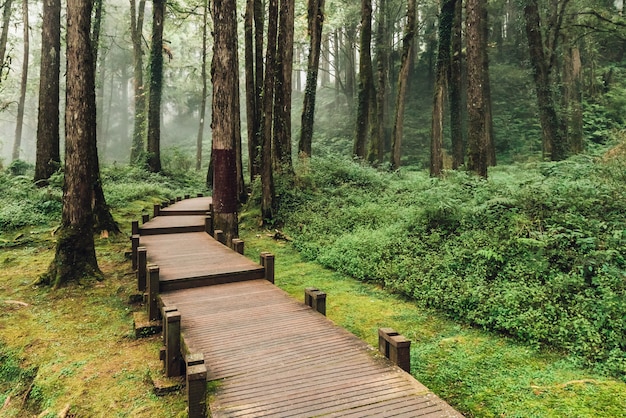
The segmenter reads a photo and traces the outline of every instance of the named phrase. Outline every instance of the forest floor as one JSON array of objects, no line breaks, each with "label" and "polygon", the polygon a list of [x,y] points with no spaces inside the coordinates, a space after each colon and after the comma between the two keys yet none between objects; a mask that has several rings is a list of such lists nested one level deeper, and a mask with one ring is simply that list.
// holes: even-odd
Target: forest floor
[{"label": "forest floor", "polygon": [[[128,301],[135,292],[135,280],[129,261],[124,254],[129,248],[127,234],[97,239],[98,259],[105,278],[101,283],[90,280],[55,291],[32,285],[47,268],[54,254],[54,228],[38,227],[0,236],[5,244],[0,259],[0,417],[7,417],[172,417],[185,416],[185,393],[178,392],[164,396],[155,396],[151,379],[162,375],[158,354],[160,343],[159,337],[135,339],[131,312],[142,308]],[[254,216],[243,214],[240,232],[246,243],[246,255],[256,261],[261,250],[276,253],[276,284],[301,301],[305,287],[314,286],[328,293],[327,316],[372,345],[377,345],[377,327],[392,327],[412,340],[412,372],[415,377],[465,415],[480,417],[626,417],[626,383],[595,374],[577,366],[560,353],[547,351],[516,343],[508,338],[458,325],[435,311],[426,310],[398,295],[391,294],[377,286],[363,283],[304,260],[288,241],[275,239],[272,232],[260,229]]]}]

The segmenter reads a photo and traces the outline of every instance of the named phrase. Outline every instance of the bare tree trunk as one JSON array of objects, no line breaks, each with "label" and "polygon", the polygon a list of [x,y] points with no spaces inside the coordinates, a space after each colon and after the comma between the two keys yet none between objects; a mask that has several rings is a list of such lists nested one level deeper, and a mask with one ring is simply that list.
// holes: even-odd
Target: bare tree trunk
[{"label": "bare tree trunk", "polygon": [[356,124],[356,134],[354,142],[353,152],[354,156],[362,159],[366,159],[366,148],[370,118],[371,96],[373,89],[373,74],[371,54],[371,37],[372,7],[371,0],[361,0],[361,31],[360,50],[359,73],[359,85],[357,109]]},{"label": "bare tree trunk", "polygon": [[483,92],[483,100],[485,112],[485,119],[487,139],[486,138],[487,156],[487,166],[496,166],[496,158],[495,139],[493,125],[493,118],[491,94],[491,89],[489,69],[489,57],[488,52],[489,38],[488,13],[486,4],[482,11],[483,15],[480,23],[483,33],[483,41],[485,46],[482,50]]},{"label": "bare tree trunk", "polygon": [[255,73],[254,34],[254,17],[255,13],[254,4],[254,0],[247,0],[244,18],[244,51],[246,90],[246,112],[247,128],[248,150],[250,182],[259,174],[258,163],[259,154],[258,145],[259,122],[257,109],[259,97],[257,94]]},{"label": "bare tree trunk", "polygon": [[207,90],[207,73],[206,69],[207,55],[207,24],[209,7],[208,0],[204,0],[203,15],[202,42],[202,53],[201,72],[202,86],[201,99],[200,112],[199,116],[200,118],[196,144],[196,170],[199,171],[202,165],[202,154],[206,107],[208,91]]},{"label": "bare tree trunk", "polygon": [[262,104],[264,73],[263,49],[264,43],[264,29],[265,23],[264,0],[254,0],[254,6],[254,74],[255,84],[254,84],[256,100],[255,113],[253,120],[254,124],[254,134],[252,138],[249,138],[250,166],[250,173],[251,181],[262,173],[261,162],[261,155],[262,151],[261,138]]},{"label": "bare tree trunk", "polygon": [[212,106],[213,110],[212,123],[213,134],[212,157],[214,168],[213,195],[214,218],[215,228],[224,231],[229,247],[233,238],[238,238],[237,193],[237,171],[235,139],[239,125],[238,102],[236,104],[238,84],[237,29],[236,0],[224,0],[220,2],[213,2],[214,40],[212,66],[211,70],[213,87]]},{"label": "bare tree trunk", "polygon": [[60,20],[61,0],[44,0],[43,9],[42,36],[41,68],[40,73],[39,104],[37,132],[37,147],[34,182],[39,185],[45,185],[52,174],[56,172],[60,166],[60,124],[59,111],[60,89],[60,46],[61,24]]},{"label": "bare tree trunk", "polygon": [[163,58],[162,54],[165,0],[153,0],[153,7],[152,41],[150,59],[150,82],[148,120],[148,167],[151,172],[161,172],[160,146],[161,101],[162,89],[163,67]]},{"label": "bare tree trunk", "polygon": [[274,109],[274,167],[280,172],[293,173],[291,153],[291,104],[294,32],[295,4],[294,0],[281,0],[280,9],[278,42],[279,47],[277,55],[276,87]]},{"label": "bare tree trunk", "polygon": [[450,73],[449,93],[450,113],[450,125],[453,161],[452,162],[452,168],[456,169],[464,164],[464,147],[462,123],[462,91],[463,87],[462,74],[462,0],[456,0],[454,14],[454,19],[452,27],[452,36],[451,41],[452,57]]},{"label": "bare tree trunk", "polygon": [[572,47],[569,51],[569,62],[571,74],[571,86],[568,95],[570,99],[568,103],[570,111],[569,112],[570,129],[569,142],[569,151],[575,154],[582,152],[584,150],[583,133],[583,120],[582,97],[582,63],[579,47]]},{"label": "bare tree trunk", "polygon": [[312,152],[312,143],[317,85],[317,80],[321,50],[321,44],[323,28],[324,14],[324,0],[309,0],[308,5],[308,28],[310,40],[310,44],[307,71],[307,75],[303,108],[301,118],[301,128],[299,144],[299,153],[304,155],[310,157]]},{"label": "bare tree trunk", "polygon": [[485,178],[487,177],[487,131],[488,127],[485,118],[485,108],[483,86],[484,86],[483,51],[486,47],[481,21],[484,7],[486,7],[485,0],[467,0],[466,24],[467,44],[468,89],[468,169]]},{"label": "bare tree trunk", "polygon": [[0,34],[0,84],[2,83],[3,75],[5,67],[9,67],[5,60],[6,48],[7,43],[8,39],[8,33],[11,15],[11,9],[13,0],[5,0],[3,11],[2,20],[2,31]]},{"label": "bare tree trunk", "polygon": [[23,49],[23,57],[20,94],[18,105],[15,137],[12,155],[12,160],[18,160],[20,156],[22,134],[27,83],[28,79],[29,53],[29,35],[28,0],[23,0],[23,38],[24,42]]},{"label": "bare tree trunk", "polygon": [[130,0],[131,18],[131,34],[133,50],[134,68],[133,79],[134,77],[134,119],[133,136],[130,159],[131,163],[137,163],[144,152],[144,136],[146,129],[146,100],[143,73],[143,55],[142,36],[145,6],[145,0],[140,0],[138,11],[135,0]]},{"label": "bare tree trunk", "polygon": [[405,109],[405,102],[414,48],[413,47],[413,42],[415,34],[417,13],[416,12],[416,0],[409,0],[407,8],[407,22],[403,42],[403,51],[401,61],[401,66],[398,78],[398,83],[395,110],[392,138],[392,153],[391,162],[392,168],[396,169],[400,167],[401,163],[401,148],[403,133],[403,124]]},{"label": "bare tree trunk", "polygon": [[386,99],[388,95],[388,79],[387,81],[388,67],[387,32],[388,32],[386,15],[387,13],[387,7],[386,0],[379,0],[378,9],[378,17],[376,39],[376,79],[377,85],[375,91],[376,111],[368,155],[368,161],[374,165],[382,164],[384,157],[386,137],[386,124],[387,120],[386,103]]},{"label": "bare tree trunk", "polygon": [[93,232],[92,201],[93,182],[97,175],[97,167],[93,167],[94,156],[90,155],[95,148],[95,126],[96,122],[95,95],[95,86],[92,51],[90,45],[91,2],[78,0],[68,0],[67,9],[67,74],[66,97],[66,140],[65,173],[62,219],[62,225],[57,243],[56,253],[47,273],[40,279],[42,283],[52,285],[56,288],[70,281],[78,281],[86,277],[101,277],[96,258]]}]

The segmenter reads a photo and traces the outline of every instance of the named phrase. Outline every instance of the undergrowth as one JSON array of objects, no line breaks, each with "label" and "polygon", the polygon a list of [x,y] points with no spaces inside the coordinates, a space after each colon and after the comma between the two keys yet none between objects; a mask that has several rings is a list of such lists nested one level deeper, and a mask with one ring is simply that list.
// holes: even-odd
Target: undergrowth
[{"label": "undergrowth", "polygon": [[427,174],[406,169],[393,173],[382,173],[349,160],[334,157],[314,158],[298,167],[294,185],[280,188],[280,219],[294,239],[294,243],[305,257],[364,281],[374,282],[413,298],[422,306],[440,309],[453,319],[508,335],[535,346],[548,346],[565,352],[578,362],[626,380],[626,229],[625,162],[622,157],[603,161],[589,156],[578,156],[562,162],[523,164],[493,168],[488,182],[463,172],[447,172],[444,179],[431,179]]}]

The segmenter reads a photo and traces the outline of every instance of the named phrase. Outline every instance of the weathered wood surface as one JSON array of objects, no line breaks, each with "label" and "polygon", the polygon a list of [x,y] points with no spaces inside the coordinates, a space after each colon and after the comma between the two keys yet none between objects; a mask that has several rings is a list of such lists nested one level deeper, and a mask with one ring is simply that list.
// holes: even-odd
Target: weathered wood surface
[{"label": "weathered wood surface", "polygon": [[168,207],[160,209],[160,216],[181,215],[204,215],[209,211],[212,203],[212,197],[202,197],[182,200]]},{"label": "weathered wood surface", "polygon": [[140,226],[139,231],[141,236],[165,234],[173,234],[193,232],[200,232],[205,230],[205,221],[206,215],[182,215],[178,216],[157,216]]},{"label": "weathered wood surface", "polygon": [[[264,272],[263,267],[216,241],[204,232],[183,233],[141,236],[140,245],[146,248],[148,263],[158,265],[160,269],[160,291],[167,291],[181,288],[202,286],[237,281],[264,278]],[[178,216],[176,217],[164,217],[168,219],[178,219],[184,217]]]},{"label": "weathered wood surface", "polygon": [[345,416],[457,417],[461,415],[409,375],[379,356],[376,351],[350,333],[335,325],[321,314],[289,297],[286,293],[263,279],[167,292],[160,295],[164,305],[176,305],[182,316],[181,328],[186,346],[193,352],[203,352],[210,380],[219,380],[219,387],[213,397],[210,408],[213,417]]}]

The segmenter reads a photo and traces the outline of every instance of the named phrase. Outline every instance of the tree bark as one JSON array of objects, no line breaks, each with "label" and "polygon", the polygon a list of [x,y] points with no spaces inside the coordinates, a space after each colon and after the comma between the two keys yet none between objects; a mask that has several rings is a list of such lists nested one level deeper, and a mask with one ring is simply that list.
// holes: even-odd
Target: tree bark
[{"label": "tree bark", "polygon": [[398,169],[401,164],[401,148],[403,133],[403,124],[405,109],[405,103],[413,52],[413,43],[416,27],[416,0],[409,0],[407,8],[407,22],[405,32],[403,39],[403,48],[400,71],[398,77],[398,81],[395,110],[392,138],[392,152],[391,165],[393,169]]},{"label": "tree bark", "polygon": [[485,0],[467,0],[466,18],[467,50],[468,96],[467,100],[468,124],[468,169],[485,178],[487,177],[487,125],[485,117],[484,88],[483,52],[486,47],[481,21],[483,17],[483,11],[486,6]]},{"label": "tree bark", "polygon": [[564,96],[568,98],[569,116],[569,131],[568,140],[570,152],[576,154],[584,151],[583,132],[582,86],[583,85],[582,74],[582,64],[580,50],[576,45],[568,49],[567,62],[570,83],[563,83],[568,87],[567,92]]},{"label": "tree bark", "polygon": [[213,195],[214,223],[215,228],[224,231],[228,246],[232,244],[232,239],[238,237],[237,192],[237,160],[235,144],[236,132],[239,128],[238,99],[238,72],[236,0],[224,0],[219,2],[213,2],[214,42],[211,71],[213,87],[212,100],[212,126]]},{"label": "tree bark", "polygon": [[487,135],[486,143],[487,151],[487,166],[495,166],[497,162],[496,160],[495,137],[493,126],[493,118],[491,94],[491,87],[489,69],[489,56],[488,52],[489,48],[489,30],[487,4],[482,10],[483,16],[480,23],[483,33],[483,41],[485,46],[481,51],[482,56],[483,86],[483,100],[485,112],[486,135]]},{"label": "tree bark", "polygon": [[200,112],[199,116],[200,118],[196,144],[196,170],[199,171],[202,165],[202,154],[205,120],[207,97],[208,94],[207,89],[207,73],[206,69],[207,55],[207,25],[209,5],[208,0],[204,0],[203,13],[202,42],[201,80],[202,84]]},{"label": "tree bark", "polygon": [[23,0],[23,43],[23,56],[20,94],[17,112],[17,119],[14,144],[12,154],[12,160],[18,160],[20,156],[21,144],[25,106],[26,91],[28,78],[29,56],[29,20],[28,15],[29,11],[28,6],[28,0]]},{"label": "tree bark", "polygon": [[388,66],[387,33],[388,32],[386,15],[387,13],[387,7],[386,0],[379,0],[378,9],[378,18],[376,36],[376,75],[375,104],[376,115],[373,126],[372,133],[368,155],[368,161],[374,165],[382,164],[384,157],[386,138],[386,126],[387,122],[386,101],[389,92],[387,82]]},{"label": "tree bark", "polygon": [[435,84],[434,88],[432,118],[431,139],[430,175],[434,177],[440,176],[443,171],[443,160],[444,102],[448,79],[450,74],[451,58],[451,39],[455,10],[455,5],[457,0],[444,0],[441,7],[441,12],[439,16],[438,33],[439,41],[437,55]]},{"label": "tree bark", "polygon": [[151,172],[161,172],[160,146],[161,101],[162,90],[163,68],[163,58],[162,54],[165,0],[153,0],[153,7],[152,41],[150,59],[150,82],[148,116],[148,167]]},{"label": "tree bark", "polygon": [[452,151],[452,168],[457,169],[464,164],[464,145],[462,123],[462,91],[463,87],[462,70],[462,0],[456,0],[455,4],[451,43],[452,55],[450,73],[449,92],[450,114],[450,124]]},{"label": "tree bark", "polygon": [[273,121],[274,115],[273,110],[274,96],[276,85],[276,62],[277,46],[278,24],[278,0],[270,0],[269,5],[268,14],[267,47],[265,59],[265,74],[262,103],[263,109],[263,116],[261,122],[261,172],[262,194],[261,210],[263,220],[267,223],[273,218],[274,212],[274,183],[273,178],[272,135]]},{"label": "tree bark", "polygon": [[60,42],[61,28],[60,24],[61,0],[44,0],[43,9],[42,36],[41,68],[40,75],[39,100],[35,173],[34,179],[35,183],[42,186],[46,184],[51,175],[55,173],[60,166],[60,123],[59,112],[60,90]]},{"label": "tree bark", "polygon": [[303,107],[301,118],[301,128],[299,144],[299,154],[309,157],[312,155],[312,141],[314,126],[315,107],[317,88],[317,81],[321,51],[321,46],[324,16],[324,0],[309,0],[308,5],[308,31],[310,42],[306,83]]},{"label": "tree bark", "polygon": [[146,101],[144,80],[142,35],[145,7],[145,0],[140,0],[138,11],[135,0],[130,0],[131,24],[131,34],[133,50],[134,118],[133,133],[133,137],[131,149],[130,162],[135,164],[140,161],[145,151],[144,137],[146,130]]},{"label": "tree bark", "polygon": [[356,123],[356,134],[354,142],[353,152],[354,156],[362,159],[366,159],[366,148],[370,119],[371,95],[373,91],[373,74],[371,54],[371,40],[372,32],[371,28],[372,16],[372,7],[371,0],[361,0],[361,31],[360,50],[359,73],[359,84]]},{"label": "tree bark", "polygon": [[11,9],[13,0],[6,0],[4,4],[2,19],[2,31],[0,34],[0,85],[3,79],[4,68],[8,66],[5,60],[6,48],[7,43],[8,39],[8,34],[11,15]]},{"label": "tree bark", "polygon": [[245,71],[246,105],[247,134],[248,142],[248,154],[250,182],[253,182],[255,178],[259,173],[259,148],[258,144],[259,124],[259,114],[257,110],[259,97],[257,91],[255,73],[255,43],[254,32],[255,4],[254,0],[247,0],[244,18],[244,51]]},{"label": "tree bark", "polygon": [[92,224],[93,219],[91,200],[97,167],[93,166],[94,156],[90,155],[95,147],[95,125],[96,119],[95,96],[95,84],[92,52],[90,42],[91,2],[78,0],[67,0],[67,46],[66,123],[65,128],[66,136],[65,173],[63,197],[62,224],[57,243],[55,256],[48,271],[41,279],[42,283],[58,287],[68,282],[77,281],[86,277],[101,277],[96,258]]},{"label": "tree bark", "polygon": [[274,166],[277,171],[289,174],[293,172],[291,153],[291,114],[292,82],[295,4],[294,0],[281,0],[280,5],[278,43],[280,47],[277,52],[276,88],[274,106]]}]

